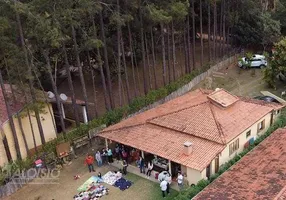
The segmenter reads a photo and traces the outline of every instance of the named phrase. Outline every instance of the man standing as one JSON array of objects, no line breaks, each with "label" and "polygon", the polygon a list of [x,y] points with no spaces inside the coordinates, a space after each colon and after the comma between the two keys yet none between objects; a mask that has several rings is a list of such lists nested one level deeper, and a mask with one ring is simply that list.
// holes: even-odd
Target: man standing
[{"label": "man standing", "polygon": [[165,195],[166,192],[166,190],[168,194],[167,188],[167,184],[168,184],[166,180],[163,180],[160,184],[161,189],[163,198],[165,198],[166,193]]},{"label": "man standing", "polygon": [[184,179],[182,174],[180,173],[182,172],[178,172],[178,175],[177,180],[179,189],[182,190],[183,188],[183,179]]},{"label": "man standing", "polygon": [[123,174],[126,175],[127,174],[127,170],[128,164],[126,161],[127,160],[122,160]]},{"label": "man standing", "polygon": [[92,156],[88,154],[87,155],[85,160],[85,164],[88,165],[89,172],[93,171],[94,173],[95,171],[93,165],[94,160],[93,156]]}]

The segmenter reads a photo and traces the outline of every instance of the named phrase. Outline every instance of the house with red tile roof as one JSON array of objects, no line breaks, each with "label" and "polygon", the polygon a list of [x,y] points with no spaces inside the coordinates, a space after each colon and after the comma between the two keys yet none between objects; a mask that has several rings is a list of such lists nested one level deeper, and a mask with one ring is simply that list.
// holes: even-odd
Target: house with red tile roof
[{"label": "house with red tile roof", "polygon": [[101,131],[98,136],[105,139],[106,146],[113,147],[117,143],[139,150],[146,160],[152,160],[157,167],[157,171],[167,170],[175,177],[180,169],[185,176],[189,184],[195,184],[202,179],[206,179],[218,171],[219,167],[240,152],[262,134],[274,121],[279,115],[279,111],[285,106],[275,103],[267,103],[257,100],[253,100],[236,96],[223,89],[219,89],[212,91],[199,89],[192,91],[149,110],[126,119]]},{"label": "house with red tile roof", "polygon": [[[4,86],[9,100],[9,104],[13,118],[14,123],[16,131],[17,138],[19,143],[21,156],[24,158],[27,156],[27,152],[25,146],[23,134],[27,141],[28,149],[34,149],[35,145],[40,147],[42,144],[34,112],[30,112],[30,119],[27,113],[24,109],[25,101],[22,94],[18,93],[16,88],[14,88],[14,93],[16,101],[13,100],[12,91],[11,85],[5,84]],[[17,159],[14,139],[9,121],[8,114],[3,94],[1,87],[0,90],[0,148],[0,166],[4,165],[8,162]],[[49,104],[44,104],[42,108],[41,107],[42,112],[40,114],[41,123],[43,128],[45,140],[48,142],[56,137],[56,132],[53,126],[53,119],[54,121],[52,106]],[[17,114],[21,115],[22,129],[21,131],[19,119],[17,118]],[[50,115],[49,108],[52,112]],[[32,128],[30,127],[32,123]],[[31,124],[30,122],[31,118]]]},{"label": "house with red tile roof", "polygon": [[226,172],[225,172],[202,191],[198,195],[193,198],[193,200],[258,200],[262,199],[269,200],[286,200],[286,128],[283,129],[279,129],[274,132],[254,149],[246,155]]}]

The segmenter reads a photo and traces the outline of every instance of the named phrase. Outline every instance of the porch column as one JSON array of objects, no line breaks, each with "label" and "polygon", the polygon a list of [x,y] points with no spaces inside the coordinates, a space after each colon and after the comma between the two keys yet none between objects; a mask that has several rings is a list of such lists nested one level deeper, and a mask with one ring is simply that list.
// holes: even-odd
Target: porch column
[{"label": "porch column", "polygon": [[109,140],[105,139],[105,144],[107,150],[108,147],[108,141]]},{"label": "porch column", "polygon": [[65,119],[66,118],[64,108],[63,103],[61,103],[61,107],[63,119]]},{"label": "porch column", "polygon": [[169,172],[171,175],[171,162],[172,161],[168,160],[168,166]]},{"label": "porch column", "polygon": [[82,108],[84,123],[87,124],[88,122],[87,117],[86,106],[82,106]]},{"label": "porch column", "polygon": [[144,160],[144,151],[141,151],[141,156]]}]

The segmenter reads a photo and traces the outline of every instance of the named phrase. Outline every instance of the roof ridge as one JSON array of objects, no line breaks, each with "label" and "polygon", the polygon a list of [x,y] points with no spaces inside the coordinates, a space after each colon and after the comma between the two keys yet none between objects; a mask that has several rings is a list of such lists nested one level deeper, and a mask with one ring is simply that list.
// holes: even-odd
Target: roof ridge
[{"label": "roof ridge", "polygon": [[150,121],[153,120],[154,120],[154,119],[162,117],[176,113],[184,110],[198,106],[209,102],[207,99],[206,101],[202,102],[199,103],[188,107],[177,110],[169,113],[163,114],[159,116],[154,117],[147,120],[146,119],[146,123],[150,123],[154,124]]},{"label": "roof ridge", "polygon": [[221,127],[221,125],[218,121],[215,115],[214,111],[210,102],[208,103],[210,104],[208,104],[210,108],[212,114],[216,125],[218,129],[219,135],[220,133],[220,137],[221,139],[223,144],[226,144],[226,141],[225,136]]},{"label": "roof ridge", "polygon": [[[125,126],[113,129],[109,130],[104,130],[100,131],[100,133],[111,132],[112,131],[116,131],[120,130],[134,127],[142,125],[144,125],[144,123],[140,123],[138,124],[127,126]],[[108,128],[109,127],[105,128],[108,129]]]},{"label": "roof ridge", "polygon": [[204,137],[201,137],[197,135],[187,133],[183,131],[178,130],[167,127],[166,127],[162,125],[151,123],[147,124],[149,125],[161,127],[175,132],[181,133],[186,135],[195,137],[206,141],[221,145],[226,145],[223,143],[224,144],[214,141],[215,140],[210,140]]}]

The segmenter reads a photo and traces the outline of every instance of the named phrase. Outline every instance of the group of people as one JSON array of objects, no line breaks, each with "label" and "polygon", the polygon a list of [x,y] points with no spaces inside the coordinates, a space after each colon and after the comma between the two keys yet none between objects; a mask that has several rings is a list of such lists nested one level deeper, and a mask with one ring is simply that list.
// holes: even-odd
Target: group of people
[{"label": "group of people", "polygon": [[111,149],[109,148],[103,148],[101,151],[97,150],[93,157],[91,154],[87,154],[85,161],[85,164],[88,166],[89,172],[93,172],[95,171],[94,168],[93,163],[94,165],[94,160],[96,160],[98,168],[99,167],[100,167],[104,164],[109,164],[113,162],[113,154]]},{"label": "group of people", "polygon": [[[167,193],[168,196],[170,193],[170,185],[172,181],[170,173],[169,176],[164,176],[160,181],[159,179],[160,183],[160,186],[162,193],[163,198],[165,198]],[[177,181],[178,186],[180,190],[182,190],[184,186],[183,184],[184,182],[184,178],[182,173],[180,172],[178,172]]]}]

